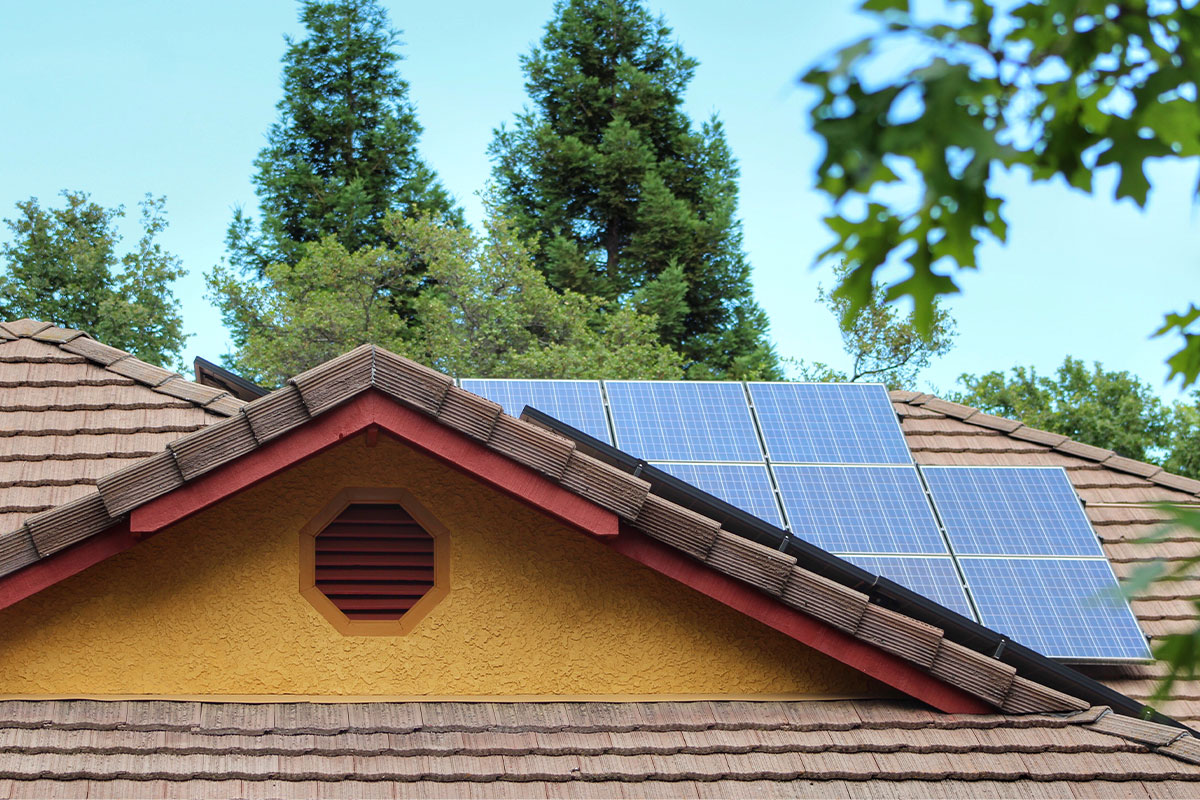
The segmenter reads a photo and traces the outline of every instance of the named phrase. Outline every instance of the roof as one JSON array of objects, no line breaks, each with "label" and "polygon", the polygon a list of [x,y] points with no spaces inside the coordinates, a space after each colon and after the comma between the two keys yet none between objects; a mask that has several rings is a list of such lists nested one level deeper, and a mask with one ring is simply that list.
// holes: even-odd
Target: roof
[{"label": "roof", "polygon": [[[637,795],[769,794],[788,780],[785,790],[858,797],[866,781],[891,794],[1033,794],[1064,795],[1074,791],[1152,796],[1192,795],[1198,741],[1181,730],[1123,717],[1027,679],[1006,663],[951,641],[941,629],[879,605],[869,596],[811,572],[790,556],[725,531],[718,522],[654,494],[645,480],[591,457],[551,432],[502,414],[498,405],[454,386],[445,376],[368,344],[294,378],[283,388],[248,404],[177,377],[142,371],[141,362],[76,334],[25,322],[0,326],[0,371],[10,363],[78,366],[131,381],[118,385],[187,402],[204,420],[190,430],[165,430],[157,450],[127,456],[128,466],[98,476],[71,502],[22,517],[18,528],[0,534],[0,576],[19,578],[85,548],[168,496],[192,496],[224,467],[273,452],[295,432],[310,430],[372,396],[477,448],[522,466],[620,522],[621,540],[629,530],[698,570],[740,587],[764,604],[815,620],[841,646],[864,647],[1003,712],[961,718],[886,701],[778,704],[417,704],[323,705],[37,702],[0,704],[0,790],[49,794],[38,779],[97,781],[115,795],[179,792],[187,779],[185,795],[194,796],[215,768],[227,779],[235,768],[255,770],[238,778],[245,792],[300,794],[305,781],[346,781],[339,791],[371,795],[360,780],[437,781],[452,796],[472,793],[480,781],[496,781],[486,793],[528,796],[529,781],[546,781],[546,792],[569,785],[571,793],[617,794],[620,786]],[[1127,542],[1154,527],[1149,501],[1196,502],[1199,483],[925,395],[894,392],[892,397],[918,464],[1064,464],[1119,570],[1139,555]],[[313,746],[296,755],[276,737],[316,736],[287,722],[303,711],[311,716],[398,715],[453,713],[466,720],[491,719],[479,729],[388,731],[389,750],[357,750],[360,740],[340,741],[324,756]],[[522,714],[571,737],[602,733],[606,751],[538,748],[539,730],[509,730],[496,721]],[[1149,695],[1156,668],[1126,667],[1109,684]],[[514,752],[491,755],[466,748],[467,734],[511,736]],[[1157,611],[1186,626],[1187,602],[1157,596],[1138,613]],[[686,745],[692,733],[741,732],[742,739]],[[414,752],[398,736],[442,738],[442,749]],[[639,733],[636,752],[626,753],[606,744],[626,733]],[[703,707],[716,715],[685,734],[687,713]],[[212,720],[246,717],[270,721],[244,730]],[[22,438],[21,430],[0,412],[0,438]],[[880,742],[859,750],[854,731],[879,731]],[[46,440],[79,438],[64,428],[44,427]],[[13,377],[15,403],[28,396],[21,377]],[[231,749],[228,737],[197,745],[193,736],[239,737]],[[1177,558],[1196,542],[1172,540]],[[673,732],[674,745],[663,750],[657,735]],[[96,424],[126,409],[104,407]],[[1008,731],[999,740],[980,736],[983,730]],[[117,438],[132,440],[145,432],[133,429]],[[636,711],[642,723],[618,722]],[[568,771],[550,774],[546,759]],[[344,729],[377,736],[374,727]],[[227,782],[208,787],[227,796]],[[369,414],[353,424],[376,426]],[[86,450],[63,450],[87,461]],[[778,745],[782,732],[799,737]],[[42,741],[64,733],[71,741]],[[472,785],[453,783],[469,773]]]},{"label": "roof", "polygon": [[[1168,566],[1200,554],[1200,539],[1186,530],[1168,534],[1162,542],[1150,544],[1135,541],[1158,530],[1166,518],[1156,503],[1200,504],[1200,481],[1168,473],[1159,467],[1125,458],[1103,449],[1075,442],[1061,435],[1041,431],[926,394],[899,391],[890,393],[916,463],[926,465],[1062,465],[1084,503],[1086,512],[1119,579],[1127,578],[1138,565],[1160,559]],[[1153,647],[1165,634],[1193,630],[1198,625],[1195,602],[1200,599],[1200,578],[1152,584],[1130,603]],[[1121,693],[1143,702],[1148,701],[1165,671],[1158,664],[1082,669]],[[1179,681],[1172,690],[1173,700],[1161,705],[1160,711],[1193,727],[1200,724],[1200,680]]]},{"label": "roof", "polygon": [[261,704],[174,702],[9,702],[0,703],[0,795],[16,797],[229,797],[329,796],[346,797],[880,797],[1189,797],[1200,793],[1200,751],[1195,740],[1175,729],[1112,715],[1102,708],[1063,716],[942,715],[903,701],[542,703],[415,703]]},{"label": "roof", "polygon": [[226,393],[187,381],[176,373],[145,363],[124,352],[97,342],[83,333],[27,319],[0,324],[0,532],[17,528],[30,516],[91,493],[100,477],[162,450],[168,442],[234,414],[243,403]]}]

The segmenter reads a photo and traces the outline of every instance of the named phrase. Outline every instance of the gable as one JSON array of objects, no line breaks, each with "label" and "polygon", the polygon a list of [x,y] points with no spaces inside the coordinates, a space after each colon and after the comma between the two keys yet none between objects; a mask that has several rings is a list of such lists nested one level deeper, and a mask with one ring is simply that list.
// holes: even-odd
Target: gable
[{"label": "gable", "polygon": [[[198,695],[289,694],[327,696],[493,696],[524,695],[877,696],[891,691],[826,656],[660,574],[403,444],[381,436],[372,448],[361,434],[165,530],[151,539],[0,612],[0,694],[65,695]],[[343,636],[301,596],[298,586],[300,531],[343,487],[398,487],[410,492],[450,532],[450,593],[406,636]]]}]

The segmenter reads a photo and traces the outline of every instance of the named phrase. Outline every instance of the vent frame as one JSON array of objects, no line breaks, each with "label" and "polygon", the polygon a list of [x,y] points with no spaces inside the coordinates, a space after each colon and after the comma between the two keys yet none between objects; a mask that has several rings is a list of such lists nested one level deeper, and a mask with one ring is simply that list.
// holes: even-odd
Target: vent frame
[{"label": "vent frame", "polygon": [[[448,594],[450,586],[450,535],[448,529],[410,493],[403,489],[392,487],[355,487],[340,490],[299,532],[300,563],[299,576],[299,591],[302,597],[339,632],[348,636],[399,636],[411,632],[432,609]],[[378,620],[350,619],[317,584],[317,538],[352,505],[389,505],[401,507],[433,540],[433,584],[409,609],[396,618]]]}]

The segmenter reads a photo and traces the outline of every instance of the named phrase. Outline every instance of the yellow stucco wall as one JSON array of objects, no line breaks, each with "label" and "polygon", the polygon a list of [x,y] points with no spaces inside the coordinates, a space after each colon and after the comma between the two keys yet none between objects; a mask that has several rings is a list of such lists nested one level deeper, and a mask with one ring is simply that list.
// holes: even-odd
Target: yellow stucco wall
[{"label": "yellow stucco wall", "polygon": [[[821,655],[400,444],[382,437],[376,448],[354,439],[0,613],[0,695],[172,695],[445,696],[698,694],[703,695],[809,694],[862,696],[883,694],[882,686]],[[451,592],[410,634],[396,637],[344,637],[300,596],[298,586],[298,532],[341,487],[402,486],[418,498],[452,532]]]}]

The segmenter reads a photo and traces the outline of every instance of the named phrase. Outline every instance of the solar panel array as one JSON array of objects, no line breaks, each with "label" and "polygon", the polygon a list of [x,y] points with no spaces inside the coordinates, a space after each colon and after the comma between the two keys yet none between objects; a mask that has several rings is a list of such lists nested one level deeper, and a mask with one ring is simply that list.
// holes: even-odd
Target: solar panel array
[{"label": "solar panel array", "polygon": [[916,467],[885,388],[877,384],[657,381],[464,380],[461,387],[501,403],[508,414],[519,415],[526,404],[643,460],[736,507],[871,572],[887,578],[1052,657],[1076,660],[1120,660],[1149,658],[1147,645],[1066,475],[1062,468]]}]

